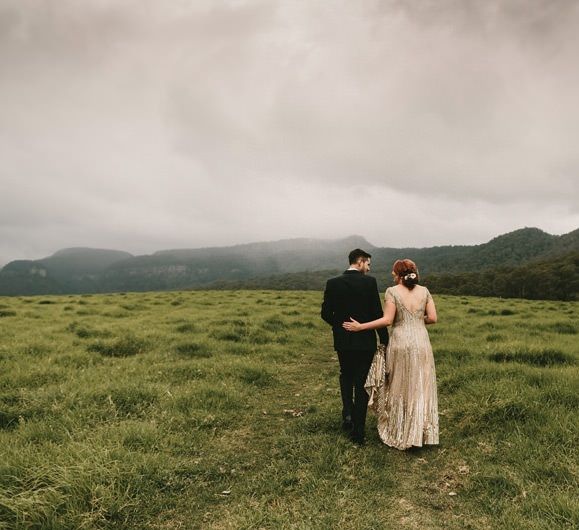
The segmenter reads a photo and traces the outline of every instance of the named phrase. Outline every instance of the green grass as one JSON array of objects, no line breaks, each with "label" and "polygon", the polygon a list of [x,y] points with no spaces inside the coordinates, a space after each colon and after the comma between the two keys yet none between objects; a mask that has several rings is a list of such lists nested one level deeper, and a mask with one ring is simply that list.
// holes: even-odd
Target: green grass
[{"label": "green grass", "polygon": [[579,304],[573,303],[437,296],[440,323],[429,328],[436,359],[441,429],[439,446],[401,452],[381,445],[375,431],[376,420],[369,413],[366,446],[358,449],[341,434],[337,359],[332,350],[330,329],[319,319],[320,292],[223,291],[0,298],[0,529],[334,529],[447,529],[575,528],[579,525],[577,494],[579,378],[577,343]]}]

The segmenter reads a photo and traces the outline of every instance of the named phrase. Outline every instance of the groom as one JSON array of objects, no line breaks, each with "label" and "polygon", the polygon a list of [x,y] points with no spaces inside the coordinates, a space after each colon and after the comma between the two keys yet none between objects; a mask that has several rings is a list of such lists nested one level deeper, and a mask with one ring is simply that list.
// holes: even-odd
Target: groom
[{"label": "groom", "polygon": [[[368,322],[384,316],[375,278],[367,275],[371,264],[371,255],[359,248],[349,252],[349,268],[341,275],[327,281],[321,311],[321,318],[332,326],[334,345],[340,363],[340,387],[343,406],[342,413],[343,429],[350,432],[352,440],[361,446],[364,442],[366,417],[368,398],[364,385],[367,375],[377,348],[376,335],[374,330],[355,333],[348,332],[342,327],[342,323],[353,318],[359,322]],[[381,343],[385,345],[389,342],[387,327],[377,330]]]}]

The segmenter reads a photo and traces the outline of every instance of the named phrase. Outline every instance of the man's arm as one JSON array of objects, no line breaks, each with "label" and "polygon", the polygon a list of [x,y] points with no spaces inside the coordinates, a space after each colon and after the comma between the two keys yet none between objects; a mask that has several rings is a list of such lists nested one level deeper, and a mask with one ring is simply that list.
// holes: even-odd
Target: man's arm
[{"label": "man's arm", "polygon": [[332,290],[330,286],[330,281],[327,281],[326,286],[324,293],[324,297],[321,308],[321,318],[330,325],[333,326],[334,324],[334,306],[333,301]]},{"label": "man's arm", "polygon": [[[372,289],[372,302],[371,300],[373,319],[375,320],[381,318],[384,314],[377,285],[376,279],[372,277],[373,282]],[[387,345],[389,340],[389,336],[387,327],[381,327],[376,330],[378,334],[379,340],[381,344]]]}]

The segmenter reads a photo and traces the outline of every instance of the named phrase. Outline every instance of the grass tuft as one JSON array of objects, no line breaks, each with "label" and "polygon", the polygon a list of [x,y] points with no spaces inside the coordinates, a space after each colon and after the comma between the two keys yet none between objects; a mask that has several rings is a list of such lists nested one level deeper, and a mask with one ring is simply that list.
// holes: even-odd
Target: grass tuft
[{"label": "grass tuft", "polygon": [[510,479],[500,474],[493,474],[475,477],[473,480],[473,489],[479,494],[491,500],[490,504],[487,506],[489,510],[493,510],[493,498],[500,502],[505,502],[513,499],[521,493],[520,487]]},{"label": "grass tuft", "polygon": [[17,428],[19,424],[32,418],[42,416],[45,412],[41,404],[27,399],[18,393],[14,392],[0,394],[0,429],[4,430]]},{"label": "grass tuft", "polygon": [[67,330],[73,333],[80,338],[103,338],[110,337],[113,333],[109,330],[98,330],[87,327],[82,325],[77,321],[71,323],[67,326]]},{"label": "grass tuft", "polygon": [[157,392],[152,389],[132,384],[110,388],[95,395],[96,400],[110,407],[114,412],[113,416],[129,417],[145,415],[150,407],[157,402],[158,398]]},{"label": "grass tuft", "polygon": [[51,347],[46,344],[29,344],[23,350],[24,355],[38,356],[42,356],[47,354],[51,352]]},{"label": "grass tuft", "polygon": [[575,359],[571,356],[558,349],[545,348],[538,350],[531,350],[524,349],[511,351],[497,352],[488,356],[490,360],[496,362],[518,362],[540,367],[562,365],[570,365],[575,364]]},{"label": "grass tuft", "polygon": [[506,422],[516,421],[523,422],[530,418],[532,414],[528,404],[517,401],[509,401],[505,402],[500,402],[490,406],[485,410],[481,416],[482,424],[502,425]]},{"label": "grass tuft", "polygon": [[182,343],[175,346],[175,351],[179,354],[191,358],[208,358],[212,356],[212,352],[208,349],[207,345],[194,342],[189,342],[185,343]]},{"label": "grass tuft", "polygon": [[274,332],[279,332],[285,330],[287,327],[287,323],[280,318],[275,317],[271,317],[266,320],[262,323],[261,328],[267,331]]},{"label": "grass tuft", "polygon": [[555,323],[544,325],[543,329],[554,332],[559,334],[563,334],[574,335],[578,333],[577,325],[567,322],[555,322]]},{"label": "grass tuft", "polygon": [[191,333],[196,331],[196,328],[194,324],[190,323],[185,323],[176,327],[176,331],[180,333]]},{"label": "grass tuft", "polygon": [[144,352],[147,344],[144,340],[131,335],[127,335],[111,341],[98,341],[88,345],[86,350],[90,352],[98,353],[104,356],[115,357],[127,357],[139,354]]},{"label": "grass tuft", "polygon": [[241,381],[246,384],[263,388],[272,385],[275,381],[275,377],[267,369],[260,367],[242,367],[239,371],[238,376]]}]

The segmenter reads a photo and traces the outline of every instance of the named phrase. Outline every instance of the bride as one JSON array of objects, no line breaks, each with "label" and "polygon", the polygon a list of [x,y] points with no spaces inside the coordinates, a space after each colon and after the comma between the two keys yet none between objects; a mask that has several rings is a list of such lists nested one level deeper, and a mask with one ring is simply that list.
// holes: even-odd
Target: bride
[{"label": "bride", "polygon": [[390,339],[386,352],[379,350],[375,355],[365,385],[369,398],[368,406],[378,415],[378,435],[386,445],[402,450],[425,444],[439,444],[439,434],[437,394],[434,359],[426,325],[436,323],[437,319],[435,304],[427,288],[418,285],[418,271],[415,263],[407,258],[394,262],[392,274],[396,285],[387,289],[385,294],[384,317],[361,324],[353,319],[342,324],[345,329],[354,332],[380,328],[391,325]]}]

